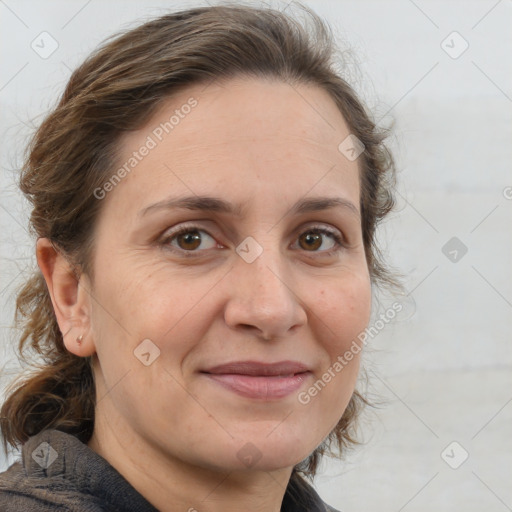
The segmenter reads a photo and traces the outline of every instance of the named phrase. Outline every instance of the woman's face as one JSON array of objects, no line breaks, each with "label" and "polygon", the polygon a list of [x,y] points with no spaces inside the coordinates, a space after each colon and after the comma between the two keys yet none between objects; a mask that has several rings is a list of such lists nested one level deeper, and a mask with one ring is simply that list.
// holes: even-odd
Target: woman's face
[{"label": "woman's face", "polygon": [[[345,157],[337,148],[351,133],[331,98],[317,87],[257,79],[240,79],[189,88],[165,103],[144,127],[124,137],[115,178],[96,195],[104,202],[95,233],[94,276],[88,335],[94,342],[98,360],[95,364],[98,398],[96,429],[108,424],[120,444],[153,449],[162,456],[209,469],[236,470],[254,468],[269,470],[293,466],[309,455],[339,422],[353,392],[359,367],[359,354],[341,369],[333,364],[342,357],[369,321],[371,296],[369,276],[362,239],[359,205],[360,196],[358,162]],[[246,364],[213,372],[215,366],[243,362],[300,364],[308,371],[297,377],[262,376],[265,370]],[[294,375],[302,369],[284,366],[276,372]],[[330,369],[332,375],[310,389]],[[253,370],[253,376],[233,374]]]}]

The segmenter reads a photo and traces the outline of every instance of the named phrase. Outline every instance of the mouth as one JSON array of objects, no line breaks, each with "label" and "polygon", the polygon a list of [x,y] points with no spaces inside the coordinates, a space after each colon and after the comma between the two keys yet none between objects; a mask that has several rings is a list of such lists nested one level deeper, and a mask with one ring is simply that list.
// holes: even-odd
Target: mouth
[{"label": "mouth", "polygon": [[281,399],[298,390],[312,374],[308,367],[302,363],[291,361],[283,361],[275,363],[263,363],[251,361],[242,361],[216,366],[200,372],[211,381],[234,393],[244,397],[266,401]]}]

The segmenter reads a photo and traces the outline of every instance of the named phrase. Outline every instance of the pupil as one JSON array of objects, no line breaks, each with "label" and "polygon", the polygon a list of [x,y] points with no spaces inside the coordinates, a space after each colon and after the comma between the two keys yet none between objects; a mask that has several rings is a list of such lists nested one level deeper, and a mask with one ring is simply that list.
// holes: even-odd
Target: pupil
[{"label": "pupil", "polygon": [[319,241],[321,246],[321,236],[318,234],[307,234],[306,237],[306,242],[310,248],[318,248],[319,244],[318,243]]},{"label": "pupil", "polygon": [[197,248],[200,243],[200,236],[197,231],[195,232],[191,232],[181,235],[182,241],[183,241],[185,245],[191,244],[194,246],[192,247],[185,247],[188,248],[193,248],[191,249]]}]

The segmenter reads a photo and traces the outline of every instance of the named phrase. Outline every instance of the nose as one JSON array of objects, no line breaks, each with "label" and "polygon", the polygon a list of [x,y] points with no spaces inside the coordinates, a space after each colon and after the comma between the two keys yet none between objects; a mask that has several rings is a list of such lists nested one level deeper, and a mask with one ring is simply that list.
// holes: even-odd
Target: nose
[{"label": "nose", "polygon": [[301,302],[294,289],[293,279],[290,272],[285,263],[280,261],[279,257],[273,257],[265,252],[252,263],[247,263],[241,259],[235,263],[235,267],[231,273],[230,297],[226,306],[224,315],[226,324],[232,329],[250,331],[262,338],[267,340],[285,337],[307,321],[307,314]]}]

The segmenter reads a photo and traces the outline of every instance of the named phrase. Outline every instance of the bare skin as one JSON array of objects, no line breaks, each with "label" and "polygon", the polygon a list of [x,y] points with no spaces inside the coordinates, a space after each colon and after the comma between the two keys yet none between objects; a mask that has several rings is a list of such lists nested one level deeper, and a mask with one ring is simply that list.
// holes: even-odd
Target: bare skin
[{"label": "bare skin", "polygon": [[[48,284],[57,318],[69,351],[82,357],[93,355],[98,400],[94,434],[88,445],[113,465],[157,510],[278,512],[294,465],[309,456],[337,424],[353,393],[359,368],[359,354],[305,405],[297,395],[309,389],[367,326],[371,307],[371,287],[362,238],[359,204],[360,195],[358,162],[344,158],[337,146],[351,133],[333,101],[320,88],[260,79],[239,79],[192,87],[169,100],[143,128],[129,134],[122,140],[119,167],[148,140],[154,129],[192,96],[198,104],[160,141],[156,145],[106,196],[95,230],[94,280],[83,274],[77,284],[65,259],[42,237],[37,244],[38,262]],[[290,360],[306,363],[310,371],[298,390],[279,399],[257,399],[241,396],[211,380],[201,371],[219,364],[243,360],[270,362]],[[241,205],[245,210],[243,217],[224,212],[160,208],[144,209],[170,198],[204,195]],[[296,202],[313,198],[340,198],[352,204],[299,213],[291,211]],[[251,236],[264,251],[250,264],[235,251],[246,238]],[[156,346],[161,353],[147,366],[133,353],[145,338],[153,359]],[[340,246],[330,234],[311,233],[312,228],[329,229],[343,238]],[[174,236],[177,227],[192,226],[189,235]],[[249,449],[256,463],[249,463],[241,456]]]}]

